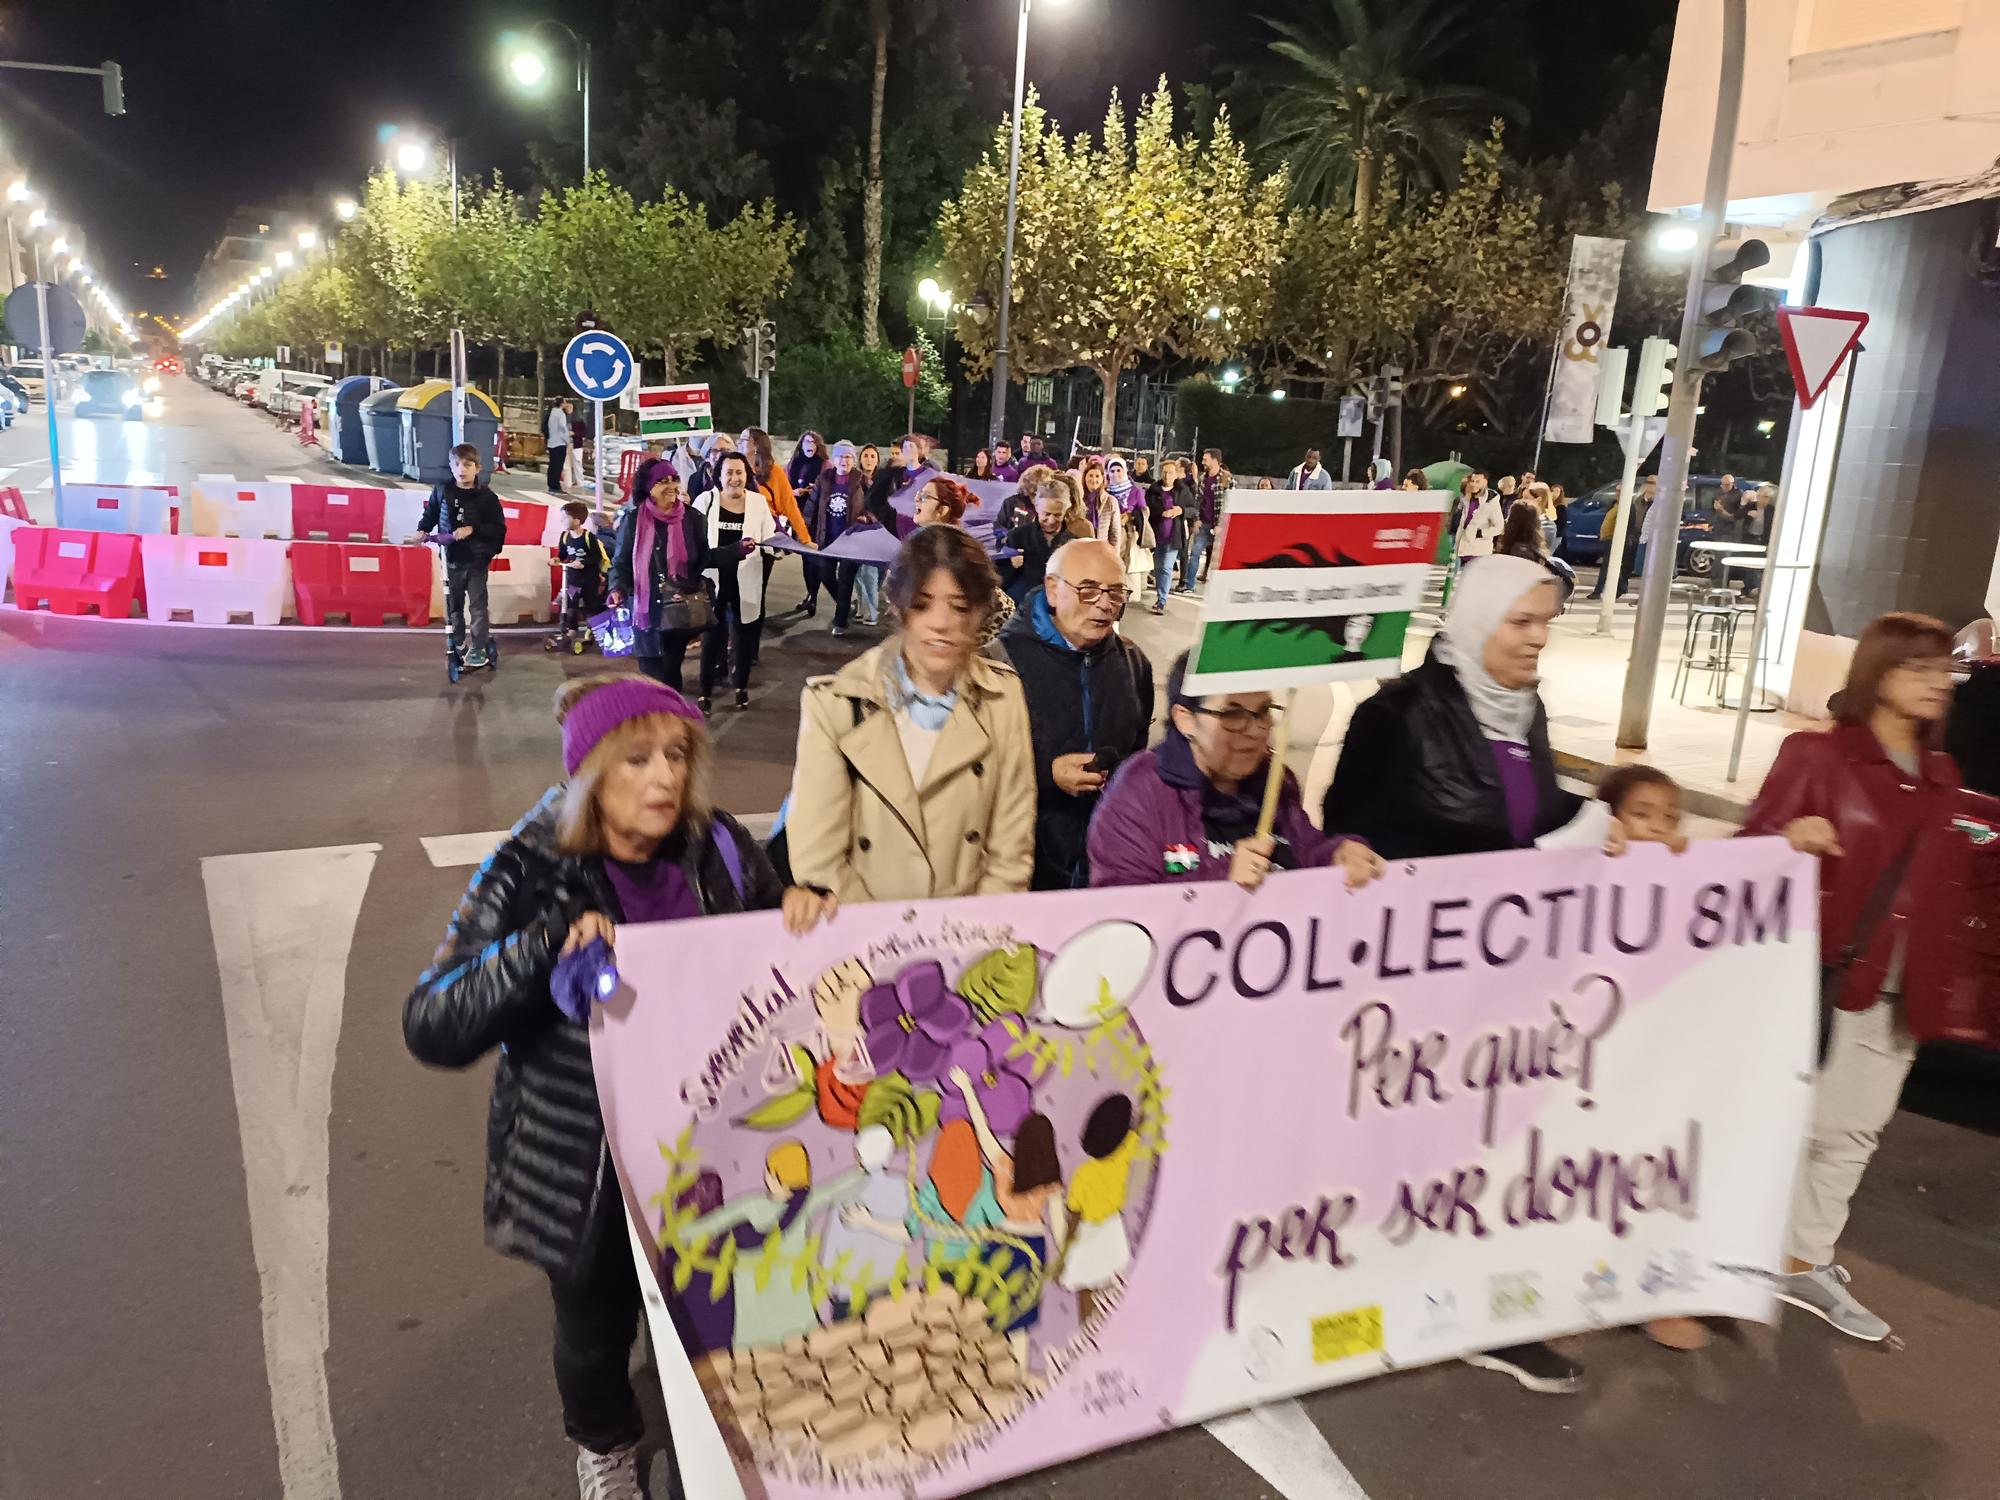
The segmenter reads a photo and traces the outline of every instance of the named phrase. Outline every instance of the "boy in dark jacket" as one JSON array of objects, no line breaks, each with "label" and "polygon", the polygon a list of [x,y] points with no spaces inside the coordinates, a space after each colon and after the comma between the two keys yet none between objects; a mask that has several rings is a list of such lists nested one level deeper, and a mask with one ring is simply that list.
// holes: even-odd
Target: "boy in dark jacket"
[{"label": "boy in dark jacket", "polygon": [[590,507],[582,501],[570,501],[561,508],[569,523],[553,550],[563,570],[563,591],[558,631],[545,642],[547,650],[574,643],[583,618],[600,608],[610,564],[608,550],[601,536],[589,528]]},{"label": "boy in dark jacket", "polygon": [[480,454],[471,444],[460,444],[451,451],[452,479],[436,484],[419,521],[419,532],[425,537],[445,532],[445,594],[447,631],[454,644],[464,648],[463,666],[470,671],[490,664],[491,640],[488,603],[488,567],[505,542],[506,524],[498,496],[480,480]]}]

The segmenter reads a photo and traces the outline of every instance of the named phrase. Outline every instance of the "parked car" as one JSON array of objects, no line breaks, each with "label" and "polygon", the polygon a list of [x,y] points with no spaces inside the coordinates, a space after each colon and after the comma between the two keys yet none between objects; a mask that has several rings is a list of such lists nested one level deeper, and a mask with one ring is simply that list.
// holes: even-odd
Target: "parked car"
[{"label": "parked car", "polygon": [[129,420],[142,420],[147,414],[147,397],[139,382],[128,372],[116,370],[89,370],[80,377],[80,395],[74,408],[78,417],[114,417]]},{"label": "parked car", "polygon": [[[1713,532],[1713,504],[1720,487],[1720,476],[1697,475],[1689,477],[1689,498],[1683,513],[1675,570],[1706,579],[1716,568],[1716,553],[1693,550],[1689,543],[1709,539]],[[1575,563],[1601,563],[1608,544],[1600,536],[1605,515],[1615,502],[1619,483],[1612,481],[1570,501],[1566,515],[1567,556]],[[1761,482],[1739,478],[1739,489],[1754,490]],[[1641,524],[1636,515],[1629,524]]]},{"label": "parked car", "polygon": [[21,361],[10,368],[8,373],[12,380],[26,391],[31,399],[39,400],[44,397],[46,390],[46,373],[41,361]]},{"label": "parked car", "polygon": [[268,369],[260,373],[253,402],[282,419],[296,419],[303,399],[327,388],[331,383],[327,377],[304,371],[284,369]]}]

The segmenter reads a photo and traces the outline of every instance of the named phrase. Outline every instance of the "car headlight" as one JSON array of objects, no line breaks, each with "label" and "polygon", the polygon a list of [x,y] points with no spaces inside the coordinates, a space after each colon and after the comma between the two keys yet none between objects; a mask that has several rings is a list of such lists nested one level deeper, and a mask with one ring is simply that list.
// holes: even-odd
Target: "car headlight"
[{"label": "car headlight", "polygon": [[149,394],[158,392],[161,386],[159,376],[148,376],[144,383],[144,391]]}]

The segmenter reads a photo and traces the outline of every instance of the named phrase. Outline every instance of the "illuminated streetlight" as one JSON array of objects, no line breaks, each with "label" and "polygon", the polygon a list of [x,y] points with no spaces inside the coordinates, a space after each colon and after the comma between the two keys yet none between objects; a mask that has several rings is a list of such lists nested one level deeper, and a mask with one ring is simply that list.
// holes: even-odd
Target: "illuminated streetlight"
[{"label": "illuminated streetlight", "polygon": [[27,223],[30,230],[38,230],[48,223],[48,216],[46,211],[40,208],[36,208],[29,215]]},{"label": "illuminated streetlight", "polygon": [[31,190],[25,177],[12,182],[8,187],[5,194],[7,202],[20,202],[31,195]]},{"label": "illuminated streetlight", "polygon": [[1219,383],[1226,388],[1232,389],[1243,380],[1242,372],[1232,367],[1224,370],[1219,377]]},{"label": "illuminated streetlight", "polygon": [[1205,316],[1211,321],[1218,320],[1222,317],[1222,308],[1217,304],[1211,304],[1206,310]]},{"label": "illuminated streetlight", "polygon": [[319,237],[317,229],[312,227],[307,227],[299,230],[296,235],[296,241],[299,247],[304,250],[311,250],[317,245]]},{"label": "illuminated streetlight", "polygon": [[1696,228],[1692,224],[1674,223],[1662,227],[1654,236],[1655,247],[1663,253],[1674,254],[1686,253],[1694,248],[1699,238]]},{"label": "illuminated streetlight", "polygon": [[1281,387],[1275,388],[1269,393],[1270,397],[1273,401],[1284,401],[1287,397],[1287,391]]},{"label": "illuminated streetlight", "polygon": [[546,81],[549,71],[546,58],[537,50],[525,47],[513,52],[508,61],[508,68],[517,82],[527,88],[536,88]]},{"label": "illuminated streetlight", "polygon": [[927,303],[934,303],[937,297],[941,287],[934,277],[926,277],[919,283],[918,290],[919,297]]},{"label": "illuminated streetlight", "polygon": [[293,265],[295,257],[290,250],[279,250],[274,258],[275,264],[279,269],[287,269]]},{"label": "illuminated streetlight", "polygon": [[66,254],[69,248],[65,237],[59,236],[50,244],[49,249],[52,256],[60,257]]},{"label": "illuminated streetlight", "polygon": [[346,222],[353,220],[358,212],[358,204],[351,198],[342,197],[335,203],[334,208],[336,215],[341,221]]},{"label": "illuminated streetlight", "polygon": [[410,139],[402,141],[396,146],[393,159],[397,168],[405,174],[413,174],[423,171],[429,160],[429,148],[421,140]]},{"label": "illuminated streetlight", "polygon": [[1463,384],[1453,384],[1448,389],[1449,398],[1456,400],[1465,396],[1468,388]]}]

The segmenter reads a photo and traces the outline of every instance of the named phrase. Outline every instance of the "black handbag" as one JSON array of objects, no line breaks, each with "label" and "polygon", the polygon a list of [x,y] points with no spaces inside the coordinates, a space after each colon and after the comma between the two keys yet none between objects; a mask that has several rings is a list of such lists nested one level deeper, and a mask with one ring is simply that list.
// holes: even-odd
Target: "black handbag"
[{"label": "black handbag", "polygon": [[1836,960],[1821,962],[1818,1062],[1823,1069],[1827,1057],[1840,996],[1850,971],[1866,949],[1887,913],[1910,865],[1921,830],[1921,825],[1912,830],[1907,840],[1875,884]]},{"label": "black handbag", "polygon": [[699,632],[708,629],[714,619],[713,606],[705,585],[699,584],[685,590],[670,580],[662,580],[656,606],[658,633]]}]

